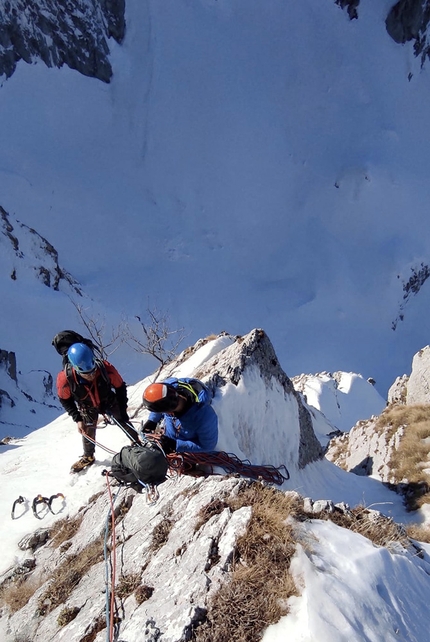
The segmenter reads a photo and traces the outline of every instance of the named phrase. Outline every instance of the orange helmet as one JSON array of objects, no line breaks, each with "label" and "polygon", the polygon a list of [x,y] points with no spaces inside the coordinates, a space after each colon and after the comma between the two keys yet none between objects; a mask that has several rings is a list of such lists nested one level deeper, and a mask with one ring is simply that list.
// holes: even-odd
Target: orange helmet
[{"label": "orange helmet", "polygon": [[175,388],[171,384],[163,383],[153,383],[144,390],[143,397],[143,403],[146,408],[152,412],[161,413],[167,413],[172,412],[178,407],[179,395]]}]

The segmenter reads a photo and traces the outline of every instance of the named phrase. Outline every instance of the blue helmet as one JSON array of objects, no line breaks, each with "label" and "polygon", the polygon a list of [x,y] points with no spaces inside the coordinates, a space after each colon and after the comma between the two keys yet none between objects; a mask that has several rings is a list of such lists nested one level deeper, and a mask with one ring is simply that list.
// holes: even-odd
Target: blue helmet
[{"label": "blue helmet", "polygon": [[97,366],[96,365],[93,352],[88,346],[82,343],[76,343],[69,347],[67,354],[68,360],[77,372],[85,374],[94,371]]}]

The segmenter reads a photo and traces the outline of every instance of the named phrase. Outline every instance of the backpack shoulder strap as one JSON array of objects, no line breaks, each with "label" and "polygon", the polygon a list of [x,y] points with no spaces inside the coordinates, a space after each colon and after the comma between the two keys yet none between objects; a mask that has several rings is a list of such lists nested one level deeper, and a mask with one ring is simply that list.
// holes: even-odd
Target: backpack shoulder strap
[{"label": "backpack shoulder strap", "polygon": [[76,383],[75,376],[74,378],[72,367],[70,363],[67,359],[67,356],[66,358],[66,362],[62,365],[64,365],[64,371],[72,393],[73,394],[76,389],[77,384]]},{"label": "backpack shoulder strap", "polygon": [[189,398],[194,402],[199,403],[200,401],[198,396],[199,390],[197,390],[191,381],[187,381],[179,379],[178,380],[175,387],[181,391]]},{"label": "backpack shoulder strap", "polygon": [[104,361],[101,359],[97,358],[96,357],[95,362],[97,366],[98,367],[103,379],[107,384],[111,385],[111,382]]}]

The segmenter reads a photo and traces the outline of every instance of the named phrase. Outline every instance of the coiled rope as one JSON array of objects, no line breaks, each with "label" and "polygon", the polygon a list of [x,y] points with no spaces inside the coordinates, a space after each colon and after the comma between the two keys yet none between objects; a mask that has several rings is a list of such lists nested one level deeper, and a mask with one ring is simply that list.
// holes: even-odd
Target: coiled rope
[{"label": "coiled rope", "polygon": [[170,470],[178,474],[184,474],[198,477],[199,476],[211,474],[218,474],[214,468],[221,468],[229,474],[236,474],[258,480],[261,480],[278,485],[281,485],[291,477],[285,465],[277,467],[270,465],[254,465],[248,460],[240,460],[234,453],[219,452],[203,452],[193,453],[189,452],[175,453],[167,455]]}]

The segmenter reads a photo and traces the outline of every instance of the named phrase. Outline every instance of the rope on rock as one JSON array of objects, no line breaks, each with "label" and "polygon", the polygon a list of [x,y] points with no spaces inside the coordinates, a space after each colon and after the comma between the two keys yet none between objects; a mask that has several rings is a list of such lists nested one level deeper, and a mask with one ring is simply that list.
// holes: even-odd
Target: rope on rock
[{"label": "rope on rock", "polygon": [[170,469],[173,473],[190,475],[195,477],[212,474],[220,474],[215,471],[215,468],[221,468],[229,474],[238,474],[238,475],[275,484],[280,486],[291,477],[285,465],[277,467],[270,465],[255,465],[247,460],[240,460],[234,453],[219,452],[203,452],[193,453],[189,452],[175,453],[167,455]]},{"label": "rope on rock", "polygon": [[[115,594],[116,572],[116,543],[115,520],[114,504],[120,492],[120,487],[114,497],[112,493],[108,475],[106,475],[106,482],[108,491],[110,506],[106,519],[104,543],[105,576],[106,588],[106,638],[107,642],[113,642],[116,638],[118,631],[115,631],[117,622],[115,616]],[[110,526],[110,553],[108,545],[109,524]]]}]

